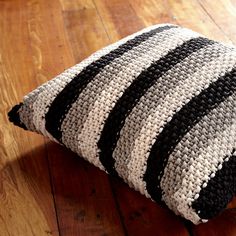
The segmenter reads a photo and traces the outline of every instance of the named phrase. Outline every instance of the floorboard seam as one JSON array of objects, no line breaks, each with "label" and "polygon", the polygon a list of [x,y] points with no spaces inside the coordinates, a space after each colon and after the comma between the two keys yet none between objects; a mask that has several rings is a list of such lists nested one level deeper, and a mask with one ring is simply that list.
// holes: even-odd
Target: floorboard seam
[{"label": "floorboard seam", "polygon": [[59,236],[62,236],[60,228],[59,219],[58,213],[56,205],[55,194],[53,184],[52,178],[52,174],[49,161],[48,146],[48,144],[46,140],[45,143],[46,151],[47,155],[46,153],[47,157],[46,155],[47,164],[48,168],[49,178],[51,189],[52,196],[53,200],[54,207],[56,218],[57,225],[58,229],[58,232]]},{"label": "floorboard seam", "polygon": [[218,24],[212,16],[207,10],[201,2],[202,1],[197,0],[198,3],[203,10],[206,14],[206,15],[210,16],[209,17],[217,27],[223,34],[228,40],[229,38],[229,40],[232,44],[233,42],[231,39],[224,31],[221,27],[219,24],[218,26]]},{"label": "floorboard seam", "polygon": [[120,221],[123,228],[124,234],[124,236],[128,236],[128,232],[126,226],[124,222],[124,218],[121,210],[120,207],[115,191],[113,187],[112,180],[109,176],[108,179],[109,177],[109,182],[110,186],[114,201],[115,201],[116,208],[119,215]]},{"label": "floorboard seam", "polygon": [[102,24],[104,29],[109,41],[109,43],[112,43],[112,41],[109,34],[108,33],[107,29],[103,20],[100,14],[95,1],[93,0],[92,1],[97,13]]}]

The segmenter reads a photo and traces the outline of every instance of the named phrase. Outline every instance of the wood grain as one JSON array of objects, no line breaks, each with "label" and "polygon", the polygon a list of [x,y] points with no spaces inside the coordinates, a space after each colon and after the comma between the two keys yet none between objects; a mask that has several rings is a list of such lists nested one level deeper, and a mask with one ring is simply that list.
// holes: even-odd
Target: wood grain
[{"label": "wood grain", "polygon": [[0,95],[1,102],[0,111],[0,235],[6,236],[51,235],[69,236],[126,235],[135,236],[144,235],[183,236],[187,235],[206,236],[236,235],[236,197],[228,206],[232,210],[227,210],[217,217],[205,224],[194,226],[176,216],[170,211],[161,207],[133,190],[119,180],[110,177],[66,149],[35,134],[21,130],[8,122],[7,113],[11,106],[21,100],[23,96],[40,84],[60,73],[65,69],[80,61],[102,47],[116,41],[149,25],[166,22],[176,23],[202,33],[211,38],[231,43],[236,43],[235,33],[236,1],[230,0],[221,0],[217,1],[203,0],[75,0],[7,0],[0,2]]},{"label": "wood grain", "polygon": [[[51,143],[48,147],[49,164],[51,168],[52,180],[60,230],[60,235],[124,235],[124,232],[120,216],[117,210],[116,202],[110,187],[109,178],[106,174],[97,169],[61,147]],[[93,52],[105,46],[109,43],[109,39],[98,14],[95,6],[89,1],[72,1],[76,8],[72,10],[68,0],[64,4],[62,13],[66,31],[75,61],[79,62]]]},{"label": "wood grain", "polygon": [[216,5],[213,1],[205,0],[199,0],[199,2],[205,11],[223,33],[228,37],[231,42],[236,43],[236,36],[235,38],[236,30],[235,24],[236,16],[236,1],[226,0],[218,0]]},{"label": "wood grain", "polygon": [[48,144],[49,159],[52,175],[53,189],[58,216],[58,220],[60,228],[60,235],[118,235],[116,236],[124,235],[124,233],[120,217],[117,211],[116,203],[110,188],[108,176],[104,173],[83,160],[74,154],[54,143]]},{"label": "wood grain", "polygon": [[15,1],[13,5],[11,1],[0,1],[0,32],[1,36],[0,43],[1,47],[0,56],[0,79],[1,83],[0,90],[1,108],[0,117],[1,121],[0,134],[0,222],[0,235],[15,235],[24,235],[28,236],[33,235],[58,235],[58,228],[50,182],[47,159],[47,155],[43,137],[33,134],[28,133],[9,124],[6,113],[14,103],[19,102],[23,95],[39,84],[35,78],[36,72],[31,44],[30,33],[28,27],[29,17],[26,3],[22,1]]},{"label": "wood grain", "polygon": [[87,57],[92,53],[105,46],[109,44],[109,40],[105,29],[104,28],[96,9],[93,4],[93,7],[87,8],[85,7],[81,9],[75,10],[67,10],[63,11],[63,15],[64,23],[69,40],[73,53],[74,58],[77,63]]},{"label": "wood grain", "polygon": [[128,2],[124,5],[124,0],[115,0],[111,1],[107,0],[95,0],[95,5],[103,23],[108,35],[110,42],[114,42],[120,39],[141,29],[145,27],[144,23],[134,11],[133,9]]}]

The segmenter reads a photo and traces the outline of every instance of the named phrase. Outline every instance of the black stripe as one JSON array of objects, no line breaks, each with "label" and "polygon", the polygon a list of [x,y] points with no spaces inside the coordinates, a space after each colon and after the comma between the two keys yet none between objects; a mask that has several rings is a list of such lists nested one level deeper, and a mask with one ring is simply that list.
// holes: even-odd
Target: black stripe
[{"label": "black stripe", "polygon": [[161,201],[161,191],[160,182],[169,156],[176,146],[181,140],[186,133],[190,131],[192,127],[198,123],[202,118],[204,116],[208,114],[211,110],[215,108],[228,97],[233,94],[236,89],[236,69],[233,69],[232,71],[219,78],[216,82],[212,82],[207,89],[203,90],[199,95],[192,98],[187,104],[183,106],[179,112],[175,113],[171,121],[165,125],[163,130],[157,137],[156,141],[153,146],[150,152],[147,162],[147,167],[146,171],[144,175],[144,180],[146,183],[146,187],[148,192],[151,196],[153,200],[157,201]]},{"label": "black stripe", "polygon": [[19,111],[20,109],[23,105],[23,103],[19,103],[21,104],[16,105],[13,107],[12,108],[8,113],[9,121],[13,123],[13,124],[26,130],[27,130],[27,128],[24,123],[20,120]]},{"label": "black stripe", "polygon": [[83,90],[102,69],[106,66],[110,64],[115,59],[121,57],[125,53],[141,44],[143,42],[156,34],[172,28],[176,28],[178,26],[165,26],[157,28],[139,35],[125,43],[109,53],[103,56],[96,61],[90,64],[79,73],[71,82],[67,84],[64,88],[57,96],[53,101],[48,111],[45,116],[46,123],[45,126],[48,132],[55,138],[59,141],[61,141],[62,134],[61,129],[61,125],[65,117],[72,105],[77,99]]},{"label": "black stripe", "polygon": [[124,93],[117,102],[113,109],[110,113],[106,121],[99,141],[98,146],[100,150],[100,160],[103,165],[108,172],[113,175],[118,175],[114,167],[115,161],[112,156],[113,151],[119,138],[120,132],[124,124],[126,118],[134,107],[149,88],[165,73],[177,64],[190,55],[194,52],[206,46],[215,42],[205,38],[199,37],[185,42],[168,53],[168,54],[152,64],[149,68],[143,71],[133,82],[125,91]]},{"label": "black stripe", "polygon": [[202,187],[199,194],[199,198],[193,202],[192,206],[195,210],[199,217],[203,219],[208,219],[212,218],[217,215],[227,207],[227,205],[232,199],[236,192],[236,156],[232,154],[229,159],[229,161],[224,161],[222,165],[222,169],[218,170],[215,174],[215,177],[210,179],[207,184],[205,188]]}]

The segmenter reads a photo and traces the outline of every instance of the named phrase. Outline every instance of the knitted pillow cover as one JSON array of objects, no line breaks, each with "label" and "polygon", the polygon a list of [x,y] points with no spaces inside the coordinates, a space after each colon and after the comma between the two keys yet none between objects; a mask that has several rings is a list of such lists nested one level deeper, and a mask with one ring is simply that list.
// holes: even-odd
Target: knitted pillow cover
[{"label": "knitted pillow cover", "polygon": [[15,106],[9,113],[9,119],[15,124],[26,129],[40,133],[59,143],[64,145],[101,169],[114,176],[119,176],[132,187],[157,202],[163,202],[178,215],[182,216],[197,224],[215,216],[223,210],[234,195],[236,190],[236,91],[236,48],[230,45],[226,45],[206,38],[196,32],[170,24],[159,24],[142,30],[100,50],[81,62],[36,89],[24,97],[23,103]]}]

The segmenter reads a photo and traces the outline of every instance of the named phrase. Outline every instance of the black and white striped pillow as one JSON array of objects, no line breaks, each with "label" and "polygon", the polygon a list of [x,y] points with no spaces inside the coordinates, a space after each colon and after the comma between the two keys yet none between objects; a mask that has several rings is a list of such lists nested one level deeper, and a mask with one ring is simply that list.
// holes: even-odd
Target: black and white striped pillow
[{"label": "black and white striped pillow", "polygon": [[235,150],[236,134],[236,48],[230,45],[226,45],[206,38],[193,31],[170,24],[162,24],[149,27],[140,31],[98,51],[88,58],[39,87],[24,97],[23,103],[15,106],[9,113],[10,120],[20,127],[40,133],[64,145],[101,169],[115,176],[119,176],[132,187],[149,197],[158,202],[162,201],[177,214],[182,216],[197,224],[213,217],[223,210],[234,195],[236,190],[236,154]]}]

